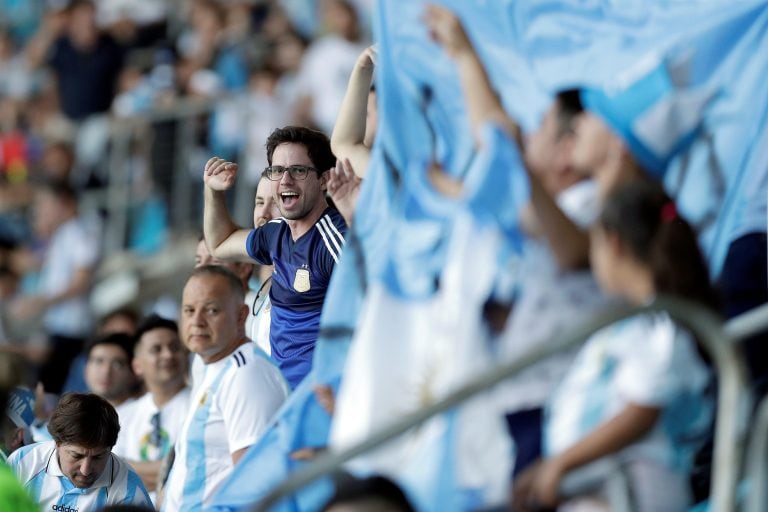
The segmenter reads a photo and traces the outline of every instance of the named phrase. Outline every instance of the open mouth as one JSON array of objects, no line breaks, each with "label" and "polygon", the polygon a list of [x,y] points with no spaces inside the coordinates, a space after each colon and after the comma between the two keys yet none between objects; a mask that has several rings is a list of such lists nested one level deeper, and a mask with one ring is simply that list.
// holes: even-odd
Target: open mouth
[{"label": "open mouth", "polygon": [[281,201],[284,207],[289,209],[296,205],[298,201],[299,196],[300,195],[296,192],[291,191],[281,192],[280,197]]}]

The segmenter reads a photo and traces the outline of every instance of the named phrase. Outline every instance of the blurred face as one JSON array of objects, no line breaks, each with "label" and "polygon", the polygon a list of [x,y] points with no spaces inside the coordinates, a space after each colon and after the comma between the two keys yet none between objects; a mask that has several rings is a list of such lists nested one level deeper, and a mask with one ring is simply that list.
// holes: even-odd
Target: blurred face
[{"label": "blurred face", "polygon": [[111,456],[111,447],[91,448],[87,448],[73,444],[57,445],[57,453],[59,464],[63,474],[78,488],[87,488],[93,485],[105,469],[108,462]]},{"label": "blurred face", "polygon": [[190,278],[184,289],[182,298],[181,331],[182,341],[189,350],[200,355],[206,364],[218,361],[231,353],[244,341],[244,323],[248,313],[248,308],[231,289],[225,277],[213,275],[198,275]]},{"label": "blurred face", "polygon": [[253,215],[254,227],[259,227],[265,224],[271,220],[280,216],[280,212],[276,205],[274,189],[277,182],[273,182],[265,178],[259,180],[256,192],[254,210]]},{"label": "blurred face", "polygon": [[95,17],[95,9],[92,5],[86,4],[81,4],[72,10],[70,14],[69,31],[68,29],[69,36],[76,46],[87,47],[96,43],[98,36]]},{"label": "blurred face", "polygon": [[576,139],[572,155],[573,165],[580,171],[588,175],[593,175],[595,171],[608,161],[609,151],[617,139],[606,124],[597,116],[589,112],[584,112],[576,118]]},{"label": "blurred face", "polygon": [[560,132],[559,115],[559,104],[554,102],[545,113],[537,130],[528,137],[525,147],[525,156],[526,162],[531,172],[537,175],[548,192],[553,195],[561,192],[564,187],[558,179],[562,173],[570,167],[570,163],[574,137],[570,134]]},{"label": "blurred face", "polygon": [[85,379],[90,391],[109,401],[117,401],[125,399],[129,394],[132,387],[135,383],[135,379],[128,356],[120,346],[108,344],[101,344],[93,347],[87,361],[85,369]]},{"label": "blurred face", "polygon": [[[292,178],[289,172],[285,172],[280,180],[275,182],[276,186],[276,194],[275,199],[279,210],[283,217],[290,220],[300,220],[305,218],[315,209],[324,209],[326,204],[325,196],[327,173],[320,175],[316,172],[310,170],[305,179],[299,180]],[[277,146],[273,152],[272,161],[272,166],[279,166],[288,167],[292,165],[301,165],[315,167],[303,145],[294,143],[284,143]]]},{"label": "blurred face", "polygon": [[180,383],[184,381],[187,370],[188,352],[181,342],[176,331],[165,328],[158,328],[145,332],[137,345],[133,363],[134,372],[143,379],[148,386],[166,386]]},{"label": "blurred face", "polygon": [[61,223],[63,219],[62,212],[63,202],[47,190],[38,190],[35,194],[33,204],[33,228],[36,235],[44,239],[50,238]]}]

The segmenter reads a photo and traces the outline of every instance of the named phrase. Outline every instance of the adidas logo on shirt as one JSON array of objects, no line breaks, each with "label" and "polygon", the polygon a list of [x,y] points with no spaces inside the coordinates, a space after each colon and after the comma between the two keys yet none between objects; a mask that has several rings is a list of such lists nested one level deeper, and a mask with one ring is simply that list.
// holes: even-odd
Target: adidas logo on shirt
[{"label": "adidas logo on shirt", "polygon": [[78,509],[67,506],[61,505],[52,505],[52,510],[59,512],[78,512]]}]

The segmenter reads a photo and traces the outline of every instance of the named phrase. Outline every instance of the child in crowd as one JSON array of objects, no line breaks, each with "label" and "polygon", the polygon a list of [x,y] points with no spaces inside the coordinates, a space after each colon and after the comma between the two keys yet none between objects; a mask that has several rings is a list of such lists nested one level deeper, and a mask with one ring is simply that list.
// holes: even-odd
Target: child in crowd
[{"label": "child in crowd", "polygon": [[[666,313],[650,313],[632,317],[601,330],[591,336],[548,403],[544,434],[544,459],[522,474],[515,483],[515,511],[555,506],[560,499],[558,492],[563,477],[571,471],[608,455],[615,457],[628,477],[637,511],[683,511],[691,504],[688,477],[694,451],[710,425],[713,403],[707,395],[711,374],[691,335],[677,326]],[[714,307],[715,301],[706,267],[691,227],[677,212],[674,204],[659,185],[643,180],[622,184],[607,197],[602,214],[591,232],[591,257],[593,269],[602,289],[636,305],[650,304],[658,294],[673,295]]]}]

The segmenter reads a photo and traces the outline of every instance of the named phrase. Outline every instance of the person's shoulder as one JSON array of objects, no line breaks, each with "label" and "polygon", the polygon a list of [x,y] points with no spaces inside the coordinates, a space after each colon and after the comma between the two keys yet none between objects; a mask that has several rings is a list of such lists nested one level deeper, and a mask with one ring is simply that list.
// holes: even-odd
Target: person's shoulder
[{"label": "person's shoulder", "polygon": [[345,234],[348,228],[346,222],[340,212],[335,208],[329,206],[324,212],[318,222],[322,221],[333,226],[340,232],[343,234]]},{"label": "person's shoulder", "polygon": [[112,458],[114,466],[114,477],[110,486],[110,492],[117,491],[124,494],[122,496],[118,496],[116,500],[123,503],[142,504],[150,504],[151,502],[143,483],[141,479],[126,460],[119,456],[112,453]]},{"label": "person's shoulder", "polygon": [[[243,385],[250,386],[249,383],[258,382],[261,384],[269,383],[269,387],[280,389],[286,384],[280,370],[271,358],[260,348],[253,342],[247,342],[236,349],[229,357],[232,363],[230,367],[230,379],[235,386],[239,383],[243,383]],[[268,386],[258,386],[263,389]]]},{"label": "person's shoulder", "polygon": [[24,446],[14,451],[8,458],[8,464],[13,467],[20,475],[27,471],[31,471],[45,464],[52,454],[55,449],[55,443],[52,441],[45,441]]}]

